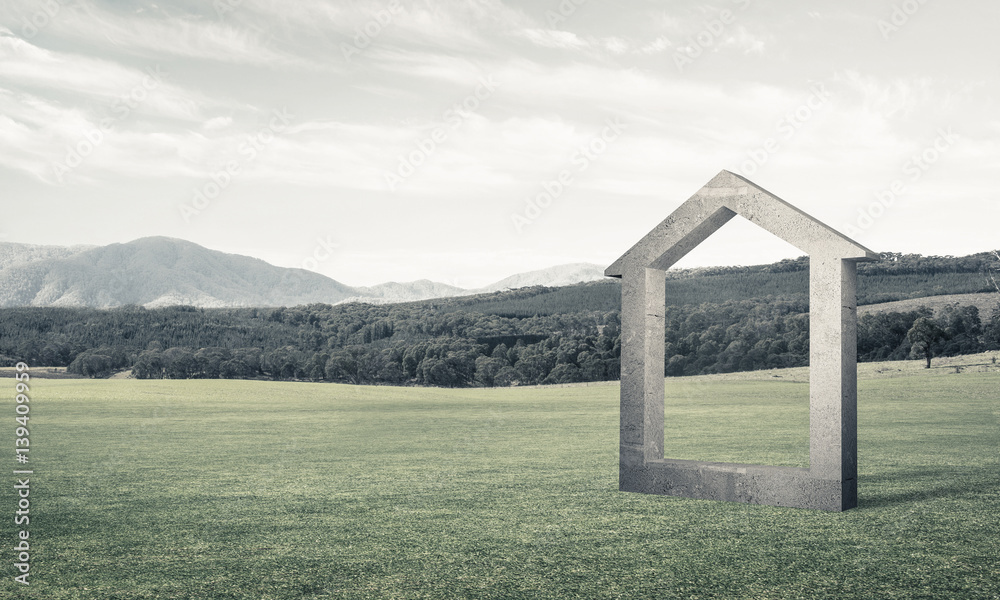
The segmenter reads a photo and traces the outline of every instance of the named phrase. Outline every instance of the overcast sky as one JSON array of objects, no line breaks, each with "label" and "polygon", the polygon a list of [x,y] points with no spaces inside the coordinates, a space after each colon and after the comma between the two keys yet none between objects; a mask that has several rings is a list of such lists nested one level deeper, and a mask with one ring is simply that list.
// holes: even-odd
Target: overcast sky
[{"label": "overcast sky", "polygon": [[[801,2],[792,0],[642,1],[563,0],[179,1],[4,0],[0,11],[0,240],[40,244],[106,244],[155,235],[183,238],[214,249],[255,256],[281,266],[306,266],[353,286],[426,278],[471,288],[522,271],[573,262],[611,262],[723,168],[739,173],[872,249],[960,255],[996,247],[1000,207],[1000,82],[1000,7],[987,0]],[[803,253],[736,219],[678,265],[755,264]]]}]

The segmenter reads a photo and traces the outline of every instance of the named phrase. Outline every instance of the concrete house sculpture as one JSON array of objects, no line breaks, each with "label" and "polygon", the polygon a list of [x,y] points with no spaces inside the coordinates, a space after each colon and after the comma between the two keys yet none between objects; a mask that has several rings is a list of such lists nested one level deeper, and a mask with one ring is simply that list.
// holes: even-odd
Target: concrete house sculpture
[{"label": "concrete house sculpture", "polygon": [[[740,176],[723,170],[609,267],[604,275],[622,279],[622,306],[620,432],[620,490],[624,491],[836,511],[857,507],[857,443],[856,262],[878,260],[878,255]],[[810,467],[800,468],[664,459],[665,271],[738,214],[810,255]]]}]

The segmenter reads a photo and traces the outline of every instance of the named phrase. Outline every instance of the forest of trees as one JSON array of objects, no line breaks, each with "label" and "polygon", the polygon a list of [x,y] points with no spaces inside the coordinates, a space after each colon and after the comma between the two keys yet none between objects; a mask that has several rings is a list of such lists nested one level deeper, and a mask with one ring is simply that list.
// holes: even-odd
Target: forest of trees
[{"label": "forest of trees", "polygon": [[[590,312],[518,318],[463,311],[440,311],[425,304],[386,306],[351,304],[269,309],[124,308],[112,310],[25,308],[0,310],[0,361],[69,367],[71,372],[96,378],[129,368],[137,378],[251,378],[445,386],[501,386],[609,380],[619,377],[620,327],[618,311]],[[668,377],[808,365],[808,308],[803,300],[763,299],[668,307],[666,312],[665,369]],[[894,360],[923,357],[925,350],[909,333],[920,319],[933,323],[943,334],[929,345],[934,357],[1000,349],[1000,310],[983,320],[974,306],[944,308],[936,318],[928,309],[862,315],[858,329],[859,360]]]},{"label": "forest of trees", "polygon": [[[108,310],[77,308],[0,308],[0,366],[23,360],[32,365],[65,366],[73,373],[99,378],[128,368],[136,378],[225,378],[326,381],[360,384],[426,385],[452,387],[525,385],[610,380],[619,378],[620,326],[618,306],[603,299],[608,283],[560,288],[530,288],[482,296],[391,305],[347,304],[334,306],[319,304],[286,308],[206,309],[183,306],[154,309],[131,306]],[[667,285],[700,302],[671,302],[666,311],[665,368],[668,377],[808,365],[808,298],[779,276],[798,276],[803,267],[801,259],[755,269],[733,268],[671,279]],[[980,315],[977,307],[954,304],[934,314],[929,309],[865,314],[858,320],[858,360],[894,360],[946,356],[1000,349],[1000,305],[988,315]],[[908,261],[901,256],[868,273],[868,295],[890,297],[902,279],[915,286],[910,294],[943,290],[942,282],[982,266],[969,261],[957,267],[941,258],[920,259],[893,272],[892,263]],[[721,288],[703,283],[707,278],[730,278],[729,287]],[[544,310],[525,309],[544,298]],[[753,297],[760,289],[779,293]]]}]

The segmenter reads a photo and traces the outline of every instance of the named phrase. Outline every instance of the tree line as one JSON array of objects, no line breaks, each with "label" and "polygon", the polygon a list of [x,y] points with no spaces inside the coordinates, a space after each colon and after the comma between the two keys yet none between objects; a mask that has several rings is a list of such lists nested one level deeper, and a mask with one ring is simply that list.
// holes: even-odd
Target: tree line
[{"label": "tree line", "polygon": [[[1000,253],[981,253],[963,257],[937,256],[883,252],[880,261],[858,263],[858,304],[863,305],[940,295],[999,291],[996,282],[1000,280]],[[687,305],[770,297],[808,299],[809,265],[808,256],[765,265],[672,269],[667,272],[666,301],[668,305]],[[617,279],[557,288],[534,288],[519,290],[517,294],[455,302],[450,305],[457,309],[513,316],[526,316],[576,312],[586,310],[619,310],[621,290]]]},{"label": "tree line", "polygon": [[[616,310],[521,316],[473,311],[467,299],[391,305],[346,304],[334,306],[319,304],[287,308],[207,309],[180,307],[149,309],[135,306],[109,310],[57,308],[0,309],[0,365],[23,360],[33,365],[66,366],[70,372],[97,378],[128,369],[137,378],[211,378],[327,381],[358,384],[426,385],[451,387],[527,385],[612,380],[620,376],[620,313]],[[808,305],[804,297],[772,297],[668,306],[665,315],[665,372],[669,377],[808,365],[809,340]],[[866,314],[858,320],[858,357],[863,361],[945,356],[1000,349],[1000,306],[984,319],[975,306],[950,305],[935,315],[928,309]],[[485,301],[495,302],[526,297],[533,292],[520,290],[493,295]]]}]

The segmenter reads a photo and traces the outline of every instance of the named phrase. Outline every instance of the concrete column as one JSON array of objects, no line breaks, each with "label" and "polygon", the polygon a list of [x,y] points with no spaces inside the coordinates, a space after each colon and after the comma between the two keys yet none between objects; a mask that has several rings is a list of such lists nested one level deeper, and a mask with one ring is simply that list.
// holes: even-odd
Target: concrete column
[{"label": "concrete column", "polygon": [[622,312],[620,424],[620,462],[623,467],[642,468],[646,461],[663,459],[664,425],[664,352],[665,272],[657,269],[638,268],[629,270],[622,275]]},{"label": "concrete column", "polygon": [[843,481],[842,510],[856,506],[857,446],[856,262],[839,258],[814,254],[810,258],[810,474],[817,479]]}]

